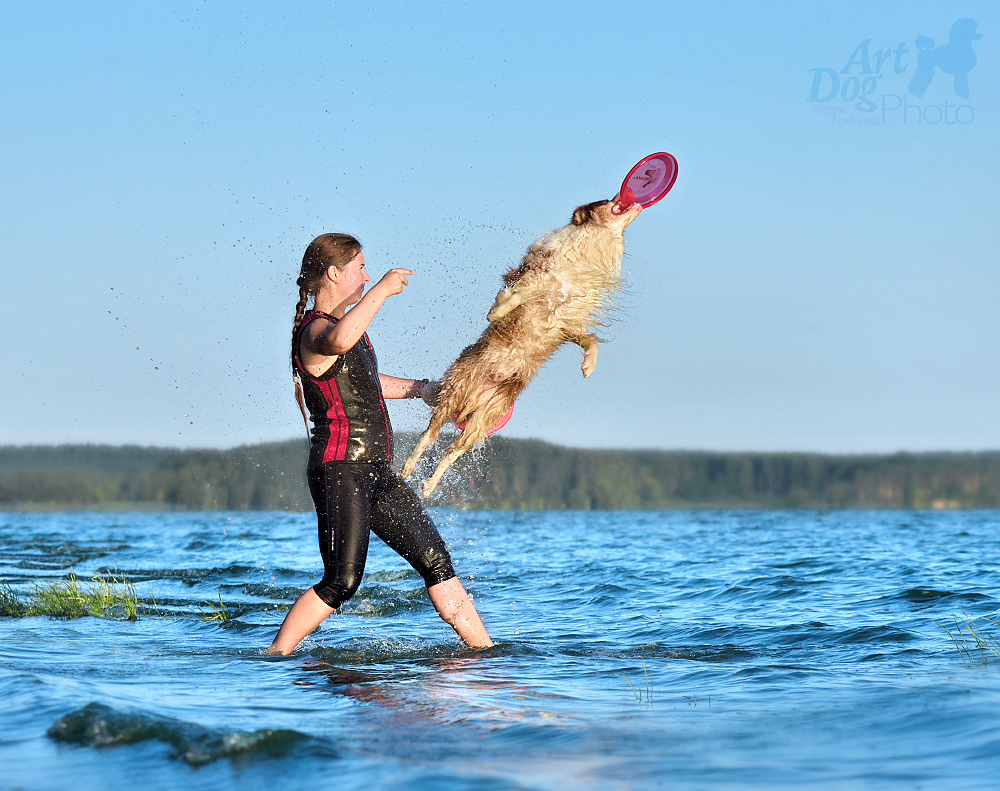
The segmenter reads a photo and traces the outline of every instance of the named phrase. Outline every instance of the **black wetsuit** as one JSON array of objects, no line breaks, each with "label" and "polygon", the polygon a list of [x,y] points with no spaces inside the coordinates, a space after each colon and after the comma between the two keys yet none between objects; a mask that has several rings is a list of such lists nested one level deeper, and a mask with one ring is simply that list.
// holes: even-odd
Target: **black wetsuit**
[{"label": "black wetsuit", "polygon": [[314,424],[307,474],[309,486],[318,516],[319,541],[325,572],[322,580],[313,588],[321,600],[334,609],[352,597],[359,586],[365,566],[370,530],[417,569],[428,587],[455,577],[449,554],[438,531],[422,507],[418,497],[391,468],[393,436],[378,377],[377,361],[367,333],[320,377],[312,377],[301,364],[298,353],[303,330],[318,316],[334,322],[338,319],[317,311],[307,313],[293,339],[293,359],[303,385],[303,394]]}]

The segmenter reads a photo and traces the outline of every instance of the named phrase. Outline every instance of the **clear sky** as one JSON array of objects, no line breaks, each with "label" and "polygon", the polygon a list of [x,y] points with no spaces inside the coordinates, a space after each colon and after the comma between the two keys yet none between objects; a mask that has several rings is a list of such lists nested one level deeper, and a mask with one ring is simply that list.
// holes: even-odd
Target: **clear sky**
[{"label": "clear sky", "polygon": [[[993,2],[650,3],[246,3],[193,0],[165,3],[9,3],[0,37],[0,232],[2,236],[0,444],[87,442],[223,447],[302,435],[287,358],[298,268],[305,245],[321,231],[348,231],[361,238],[373,277],[396,265],[416,269],[408,290],[386,304],[370,330],[384,373],[435,378],[482,330],[501,276],[537,236],[566,223],[576,205],[613,196],[630,166],[646,154],[666,149],[680,161],[676,188],[626,231],[627,294],[590,380],[579,376],[580,350],[564,347],[523,395],[505,434],[578,446],[858,452],[1000,448],[1000,279],[998,275],[1000,10]],[[392,406],[397,429],[423,428],[428,409],[413,403]],[[967,73],[968,99],[939,65],[962,63],[971,48],[979,59]],[[975,18],[981,38],[945,48],[953,22]],[[918,97],[911,89],[930,69],[930,82]]]}]

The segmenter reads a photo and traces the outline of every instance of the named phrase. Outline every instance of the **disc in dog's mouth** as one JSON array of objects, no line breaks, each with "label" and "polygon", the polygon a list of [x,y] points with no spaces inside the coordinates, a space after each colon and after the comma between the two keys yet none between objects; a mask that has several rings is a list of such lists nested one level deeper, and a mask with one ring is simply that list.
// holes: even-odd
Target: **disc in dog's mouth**
[{"label": "disc in dog's mouth", "polygon": [[[514,404],[511,405],[506,414],[499,420],[488,430],[488,434],[492,435],[496,433],[504,427],[508,423],[512,416],[514,411]],[[459,416],[457,412],[453,417],[453,422],[460,431],[464,431],[467,424],[467,420],[457,424],[456,420]]]},{"label": "disc in dog's mouth", "polygon": [[618,213],[622,213],[635,203],[639,203],[644,209],[650,207],[664,197],[674,185],[678,171],[677,161],[670,153],[660,152],[645,157],[631,169],[623,182],[615,204],[621,207]]}]

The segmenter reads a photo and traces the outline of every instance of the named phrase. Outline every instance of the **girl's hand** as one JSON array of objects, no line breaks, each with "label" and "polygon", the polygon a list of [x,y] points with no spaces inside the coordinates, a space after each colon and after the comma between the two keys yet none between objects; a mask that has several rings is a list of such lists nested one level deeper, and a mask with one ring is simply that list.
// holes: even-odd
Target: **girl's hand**
[{"label": "girl's hand", "polygon": [[412,270],[401,268],[395,268],[387,272],[379,282],[373,288],[373,290],[379,290],[386,297],[401,293],[408,284],[407,276],[415,274]]}]

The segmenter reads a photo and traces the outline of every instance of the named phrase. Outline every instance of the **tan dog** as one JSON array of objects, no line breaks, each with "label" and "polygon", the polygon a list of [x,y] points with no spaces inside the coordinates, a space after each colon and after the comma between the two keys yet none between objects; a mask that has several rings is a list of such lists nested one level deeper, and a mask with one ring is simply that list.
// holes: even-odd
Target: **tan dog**
[{"label": "tan dog", "polygon": [[436,439],[441,429],[450,421],[467,424],[421,488],[425,497],[432,493],[449,467],[465,452],[487,437],[489,428],[499,421],[557,348],[565,342],[577,343],[584,350],[583,375],[588,378],[595,370],[599,340],[593,332],[621,285],[620,272],[624,248],[623,231],[642,209],[638,204],[622,211],[618,203],[604,200],[576,208],[571,224],[544,236],[530,247],[520,265],[504,275],[506,286],[499,292],[487,318],[491,323],[476,342],[464,349],[443,377],[441,393],[428,426],[402,469],[404,478],[412,474],[423,453]]}]

